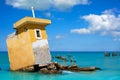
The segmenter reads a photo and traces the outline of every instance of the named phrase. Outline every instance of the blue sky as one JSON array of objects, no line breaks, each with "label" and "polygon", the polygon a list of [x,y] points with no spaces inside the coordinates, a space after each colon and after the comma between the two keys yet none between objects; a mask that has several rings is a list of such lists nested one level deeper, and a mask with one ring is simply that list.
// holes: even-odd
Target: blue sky
[{"label": "blue sky", "polygon": [[44,18],[52,20],[52,24],[47,27],[46,28],[47,33],[48,35],[48,39],[51,52],[52,51],[120,51],[120,0],[0,0],[0,51],[7,51],[6,40],[7,35],[12,33],[16,30],[13,29],[13,23],[26,16],[32,16],[31,9],[32,5],[35,9],[35,13],[37,18]]}]

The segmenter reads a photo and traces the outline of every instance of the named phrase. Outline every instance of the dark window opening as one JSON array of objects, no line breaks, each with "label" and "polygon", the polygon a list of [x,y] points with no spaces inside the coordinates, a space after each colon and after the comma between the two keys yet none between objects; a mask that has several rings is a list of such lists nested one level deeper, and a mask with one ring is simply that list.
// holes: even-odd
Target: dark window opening
[{"label": "dark window opening", "polygon": [[36,30],[36,33],[37,37],[40,37],[40,31],[38,30]]},{"label": "dark window opening", "polygon": [[15,35],[18,35],[18,30],[16,30]]}]

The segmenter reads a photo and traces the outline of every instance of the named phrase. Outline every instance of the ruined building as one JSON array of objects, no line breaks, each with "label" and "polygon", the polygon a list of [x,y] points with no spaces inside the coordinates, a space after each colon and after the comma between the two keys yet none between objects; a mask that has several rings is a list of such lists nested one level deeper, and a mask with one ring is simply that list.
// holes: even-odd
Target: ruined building
[{"label": "ruined building", "polygon": [[47,36],[45,28],[47,25],[51,24],[51,21],[49,20],[37,18],[29,17],[25,17],[15,23],[14,25],[14,29],[17,31],[9,35],[8,36],[6,41],[7,43],[8,49],[8,53],[9,57],[10,65],[11,70],[19,70],[19,69],[33,65],[40,64],[46,64],[50,62],[51,60],[51,55],[50,55],[48,43]]}]

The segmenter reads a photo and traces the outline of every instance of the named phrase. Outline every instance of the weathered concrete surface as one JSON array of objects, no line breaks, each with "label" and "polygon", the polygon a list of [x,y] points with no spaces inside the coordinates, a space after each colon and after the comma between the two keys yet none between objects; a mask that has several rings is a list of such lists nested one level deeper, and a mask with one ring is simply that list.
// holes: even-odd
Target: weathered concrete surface
[{"label": "weathered concrete surface", "polygon": [[48,43],[47,39],[42,39],[44,40],[38,40],[32,44],[33,49],[35,58],[35,64],[47,64],[51,62],[51,57],[48,45]]},{"label": "weathered concrete surface", "polygon": [[8,36],[7,40],[8,52],[8,53],[10,64],[10,69],[13,70],[18,70],[18,69],[26,67],[34,64],[34,55],[33,50],[31,44],[30,36],[28,32],[22,32],[24,33],[20,33],[19,35],[15,35],[18,37],[12,37],[12,38],[11,40]]}]

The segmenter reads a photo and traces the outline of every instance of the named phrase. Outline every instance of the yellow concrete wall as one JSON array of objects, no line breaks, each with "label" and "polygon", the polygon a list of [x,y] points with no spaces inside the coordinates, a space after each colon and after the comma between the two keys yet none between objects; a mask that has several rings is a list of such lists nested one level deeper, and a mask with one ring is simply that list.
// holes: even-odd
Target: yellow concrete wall
[{"label": "yellow concrete wall", "polygon": [[[24,25],[17,29],[18,37],[17,35],[17,39],[16,37],[11,39],[8,39],[7,42],[9,56],[10,66],[11,70],[17,70],[21,68],[26,67],[29,65],[33,65],[34,63],[34,55],[32,46],[32,42],[35,42],[37,40],[35,34],[35,29],[39,29],[41,30],[42,38],[43,39],[47,39],[46,30],[45,32],[45,28],[42,24],[42,26],[34,24],[26,24],[28,25]],[[28,29],[25,33],[24,28],[25,27]]]},{"label": "yellow concrete wall", "polygon": [[[36,41],[37,40],[35,34],[35,29],[40,29],[41,31],[42,39],[47,39],[46,31],[45,29],[45,25],[36,24],[32,24],[28,23],[21,26],[22,27],[17,28],[17,31],[18,35],[16,39],[16,37],[11,39],[7,39],[8,52],[9,54],[8,53],[9,57],[10,65],[11,70],[16,70],[32,65],[34,65],[35,62],[33,49],[32,47],[32,43]],[[25,27],[28,29],[25,33],[24,28]]]},{"label": "yellow concrete wall", "polygon": [[35,29],[40,29],[41,33],[42,39],[47,39],[47,35],[46,32],[45,27],[40,26],[42,27],[38,26],[39,27],[35,26],[37,27],[31,26],[31,29],[28,30],[30,34],[31,38],[31,42],[35,42],[37,40],[35,34]]},{"label": "yellow concrete wall", "polygon": [[[11,70],[17,70],[28,66],[29,65],[33,65],[34,63],[34,54],[32,48],[30,37],[30,36],[29,32],[22,32],[24,33],[19,33],[18,37],[16,39],[16,37],[11,39],[7,39],[8,52],[9,54],[8,53],[9,57],[10,65]],[[19,30],[22,31],[22,29]]]},{"label": "yellow concrete wall", "polygon": [[24,25],[18,29],[18,34],[24,32],[24,27],[26,27],[27,28],[31,38],[30,37],[31,43],[36,41],[37,40],[35,34],[35,29],[40,29],[41,31],[42,39],[47,39],[47,33],[46,35],[45,25],[31,24],[26,24],[28,25]]}]

